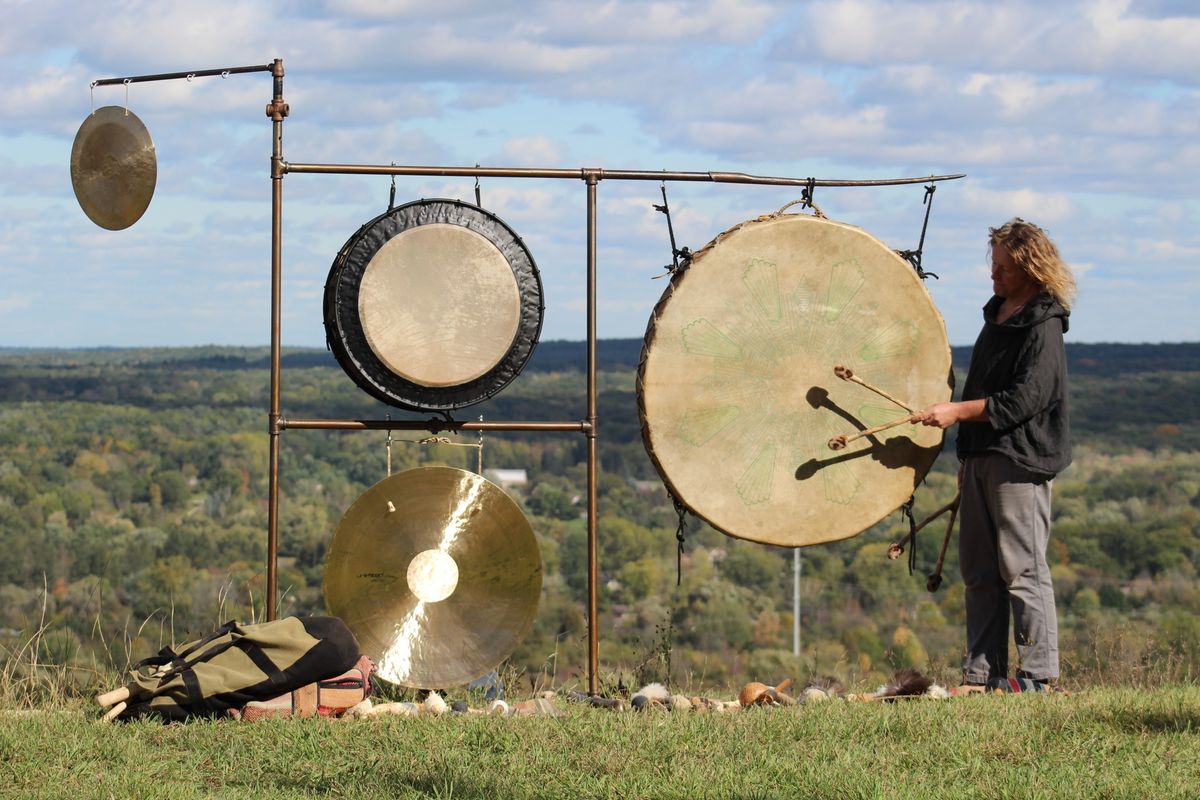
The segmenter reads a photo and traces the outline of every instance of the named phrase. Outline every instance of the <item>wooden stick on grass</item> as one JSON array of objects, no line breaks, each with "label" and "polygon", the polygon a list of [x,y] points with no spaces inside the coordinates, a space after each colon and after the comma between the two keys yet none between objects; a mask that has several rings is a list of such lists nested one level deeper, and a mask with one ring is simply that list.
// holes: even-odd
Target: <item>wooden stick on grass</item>
[{"label": "wooden stick on grass", "polygon": [[98,704],[102,707],[106,707],[126,701],[131,697],[131,691],[129,686],[125,686],[97,695],[95,699]]},{"label": "wooden stick on grass", "polygon": [[102,718],[100,721],[104,723],[110,722],[122,713],[127,707],[127,703],[124,701],[120,701],[111,707]]}]

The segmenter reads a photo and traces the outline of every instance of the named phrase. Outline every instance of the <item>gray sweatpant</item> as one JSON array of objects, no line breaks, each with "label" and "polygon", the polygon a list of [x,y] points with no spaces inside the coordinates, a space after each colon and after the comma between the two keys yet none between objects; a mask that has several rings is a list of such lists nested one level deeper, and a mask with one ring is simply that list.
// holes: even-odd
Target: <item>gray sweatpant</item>
[{"label": "gray sweatpant", "polygon": [[1046,555],[1051,517],[1051,479],[1029,472],[999,453],[967,458],[964,463],[960,512],[960,566],[964,581],[967,624],[967,649],[964,661],[964,681],[981,684],[994,677],[1008,676],[1008,638],[1010,607],[1019,662],[1018,675],[1041,681],[1060,676],[1055,601]]}]

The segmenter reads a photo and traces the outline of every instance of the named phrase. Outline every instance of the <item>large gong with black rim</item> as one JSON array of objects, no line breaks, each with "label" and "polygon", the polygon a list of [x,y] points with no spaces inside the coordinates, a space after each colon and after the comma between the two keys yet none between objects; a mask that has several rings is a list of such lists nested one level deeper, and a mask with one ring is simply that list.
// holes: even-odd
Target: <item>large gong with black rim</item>
[{"label": "large gong with black rim", "polygon": [[324,292],[324,320],[328,344],[342,368],[360,388],[387,404],[410,410],[448,411],[478,403],[496,394],[520,373],[539,339],[544,307],[540,275],[526,246],[507,224],[482,208],[460,201],[437,199],[412,202],[388,211],[367,223],[346,242],[333,263]]}]

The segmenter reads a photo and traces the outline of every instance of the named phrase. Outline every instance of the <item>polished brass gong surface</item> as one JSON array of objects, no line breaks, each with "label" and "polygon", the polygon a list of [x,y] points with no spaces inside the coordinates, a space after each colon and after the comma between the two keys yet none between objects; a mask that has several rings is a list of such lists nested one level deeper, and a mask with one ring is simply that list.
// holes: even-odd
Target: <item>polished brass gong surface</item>
[{"label": "polished brass gong surface", "polygon": [[155,148],[147,129],[136,115],[122,107],[108,106],[96,110],[81,125],[74,140],[71,157],[71,176],[74,192],[83,211],[95,224],[110,230],[121,230],[134,224],[146,211],[155,189],[157,173]]},{"label": "polished brass gong surface", "polygon": [[324,578],[324,592],[329,612],[347,623],[384,680],[412,688],[439,688],[466,683],[486,673],[508,656],[528,633],[536,613],[542,582],[542,560],[530,524],[515,502],[502,489],[474,473],[442,466],[409,470],[384,479],[361,495],[344,515],[330,544]]}]

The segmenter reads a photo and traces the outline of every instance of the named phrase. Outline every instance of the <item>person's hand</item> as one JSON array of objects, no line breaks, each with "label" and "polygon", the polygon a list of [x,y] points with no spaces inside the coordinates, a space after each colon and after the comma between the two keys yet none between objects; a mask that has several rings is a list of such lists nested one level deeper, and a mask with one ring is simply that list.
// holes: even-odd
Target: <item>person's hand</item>
[{"label": "person's hand", "polygon": [[952,402],[944,402],[932,405],[914,414],[914,421],[923,425],[945,429],[960,421],[958,411],[959,404]]}]

